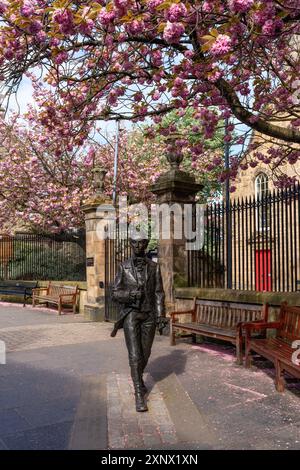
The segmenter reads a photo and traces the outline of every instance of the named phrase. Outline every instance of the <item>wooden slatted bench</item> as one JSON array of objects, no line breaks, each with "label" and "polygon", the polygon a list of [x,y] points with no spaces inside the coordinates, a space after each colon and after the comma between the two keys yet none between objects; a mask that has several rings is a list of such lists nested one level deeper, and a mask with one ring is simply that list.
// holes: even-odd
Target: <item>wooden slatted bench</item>
[{"label": "wooden slatted bench", "polygon": [[71,305],[73,310],[74,315],[76,312],[76,308],[78,292],[78,286],[68,286],[56,284],[50,282],[48,287],[43,287],[33,290],[32,302],[32,306],[35,307],[37,303],[47,304],[53,304],[58,306],[58,314],[61,315],[63,305]]},{"label": "wooden slatted bench", "polygon": [[[268,304],[262,305],[210,300],[195,298],[193,307],[189,310],[173,312],[170,314],[171,318],[170,325],[170,339],[171,345],[175,345],[176,331],[185,331],[191,334],[195,343],[197,334],[206,337],[210,337],[226,341],[236,345],[237,363],[243,364],[243,341],[244,331],[242,326],[243,322],[266,322],[268,318]],[[178,318],[183,315],[191,315],[191,321],[187,321],[179,322]]]},{"label": "wooden slatted bench", "polygon": [[[285,372],[294,377],[300,378],[300,365],[293,362],[292,357],[295,350],[292,346],[294,341],[300,340],[300,307],[288,306],[285,302],[280,306],[279,320],[274,322],[267,322],[262,325],[245,324],[246,336],[246,358],[245,363],[246,367],[251,367],[252,359],[251,350],[273,362],[275,367],[275,385],[278,392],[283,392],[285,388],[285,383],[284,374]],[[252,333],[260,329],[276,329],[276,335],[274,338],[256,339],[252,337]]]},{"label": "wooden slatted bench", "polygon": [[0,281],[0,295],[4,295],[21,296],[23,297],[23,306],[25,308],[26,300],[32,297],[32,290],[38,287],[38,281],[14,281],[10,280],[8,281]]}]

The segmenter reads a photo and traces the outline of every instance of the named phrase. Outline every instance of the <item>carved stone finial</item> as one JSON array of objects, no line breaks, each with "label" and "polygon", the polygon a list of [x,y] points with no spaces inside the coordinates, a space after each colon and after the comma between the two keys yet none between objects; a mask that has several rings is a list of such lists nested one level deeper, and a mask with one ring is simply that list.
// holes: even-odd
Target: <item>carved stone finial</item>
[{"label": "carved stone finial", "polygon": [[94,177],[94,183],[95,191],[96,195],[103,195],[104,189],[105,175],[106,177],[107,172],[108,171],[100,167],[96,167],[92,170]]},{"label": "carved stone finial", "polygon": [[170,165],[171,169],[175,169],[178,170],[183,158],[182,146],[178,145],[178,140],[183,136],[177,133],[173,133],[166,137],[165,141],[167,145],[166,153],[166,157]]}]

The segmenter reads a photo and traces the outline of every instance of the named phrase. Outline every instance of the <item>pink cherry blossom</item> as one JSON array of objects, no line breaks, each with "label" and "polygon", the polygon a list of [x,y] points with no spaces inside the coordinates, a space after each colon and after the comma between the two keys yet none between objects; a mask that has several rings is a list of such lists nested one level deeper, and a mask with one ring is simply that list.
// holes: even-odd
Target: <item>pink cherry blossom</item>
[{"label": "pink cherry blossom", "polygon": [[130,1],[131,0],[114,0],[114,2],[117,8],[122,9],[126,9],[128,5],[129,7]]},{"label": "pink cherry blossom", "polygon": [[182,3],[178,3],[176,4],[172,4],[168,11],[166,12],[166,16],[167,20],[171,22],[175,22],[182,21],[186,15],[187,14],[187,10],[185,5]]},{"label": "pink cherry blossom", "polygon": [[217,56],[225,54],[229,52],[231,48],[231,40],[229,36],[222,34],[218,36],[216,40],[213,44],[210,50],[210,51],[213,55]]},{"label": "pink cherry blossom", "polygon": [[7,9],[7,2],[5,0],[1,0],[0,3],[0,14],[4,14]]},{"label": "pink cherry blossom", "polygon": [[56,56],[55,59],[55,63],[59,65],[66,61],[68,58],[68,53],[65,51],[61,51],[63,52],[59,52]]},{"label": "pink cherry blossom", "polygon": [[145,26],[143,21],[140,21],[134,20],[128,24],[127,29],[128,30],[130,34],[135,35],[142,33],[142,30],[143,32]]},{"label": "pink cherry blossom", "polygon": [[175,43],[179,42],[180,38],[183,34],[185,30],[184,25],[181,23],[172,23],[168,21],[164,29],[163,36],[166,42],[169,43]]},{"label": "pink cherry blossom", "polygon": [[28,29],[31,34],[35,35],[41,31],[43,26],[41,22],[37,20],[35,20],[31,22]]},{"label": "pink cherry blossom", "polygon": [[213,10],[214,6],[213,2],[210,1],[212,0],[206,0],[203,2],[202,9],[205,13],[209,13]]},{"label": "pink cherry blossom", "polygon": [[31,0],[24,0],[23,3],[24,4],[20,7],[20,11],[23,16],[28,17],[32,16],[35,12],[36,6]]},{"label": "pink cherry blossom", "polygon": [[272,35],[280,33],[281,30],[283,26],[283,24],[282,20],[278,19],[274,20],[267,20],[264,24],[262,28],[263,33],[266,35]]},{"label": "pink cherry blossom", "polygon": [[101,24],[105,26],[107,26],[114,21],[114,20],[116,16],[115,12],[113,11],[108,12],[104,7],[100,12],[98,16],[98,18]]},{"label": "pink cherry blossom", "polygon": [[245,13],[253,5],[254,1],[255,0],[229,0],[229,5],[231,10],[236,13]]}]

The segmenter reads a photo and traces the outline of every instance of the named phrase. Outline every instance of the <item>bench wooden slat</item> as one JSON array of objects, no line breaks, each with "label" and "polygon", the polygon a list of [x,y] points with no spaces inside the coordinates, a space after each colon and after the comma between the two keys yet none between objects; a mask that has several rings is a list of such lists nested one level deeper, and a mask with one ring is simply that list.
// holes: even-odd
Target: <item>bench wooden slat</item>
[{"label": "bench wooden slat", "polygon": [[[232,338],[236,338],[236,333],[235,329],[230,330],[226,328],[222,328],[211,326],[205,325],[207,324],[189,323],[184,323],[184,329],[186,330],[190,330],[195,331],[201,333],[205,333],[203,332],[209,333],[213,335],[215,334],[219,336],[221,335],[223,336],[227,336]],[[174,323],[173,326],[175,326],[179,328],[181,328],[182,324],[178,323]]]},{"label": "bench wooden slat", "polygon": [[187,321],[185,320],[181,322],[176,320],[176,312],[172,313],[171,329],[170,333],[171,337],[171,344],[175,345],[175,333],[179,330],[196,332],[203,336],[212,336],[221,339],[227,339],[236,345],[238,361],[240,364],[242,361],[242,355],[243,331],[237,326],[243,321],[267,321],[268,310],[266,305],[250,304],[236,303],[225,301],[216,301],[196,298],[195,303],[195,308],[194,312],[195,318],[194,322]]}]

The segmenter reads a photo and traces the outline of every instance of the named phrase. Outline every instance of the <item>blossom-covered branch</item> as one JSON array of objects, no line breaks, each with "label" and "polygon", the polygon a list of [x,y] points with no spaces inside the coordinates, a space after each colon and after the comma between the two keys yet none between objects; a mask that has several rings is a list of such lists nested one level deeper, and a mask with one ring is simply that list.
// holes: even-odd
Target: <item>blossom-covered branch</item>
[{"label": "blossom-covered branch", "polygon": [[[195,108],[195,116],[211,106],[218,106],[220,120],[230,114],[260,132],[284,141],[300,143],[300,120],[296,83],[299,73],[299,24],[300,6],[298,0],[284,0],[280,2],[269,0],[103,0],[80,1],[60,0],[1,0],[0,11],[2,18],[0,34],[0,47],[2,54],[0,73],[5,84],[12,90],[17,88],[25,72],[38,66],[45,67],[48,82],[56,88],[66,110],[75,109],[85,119],[97,119],[109,117],[139,119],[177,109]],[[288,111],[291,126],[281,126],[277,116]]]}]

